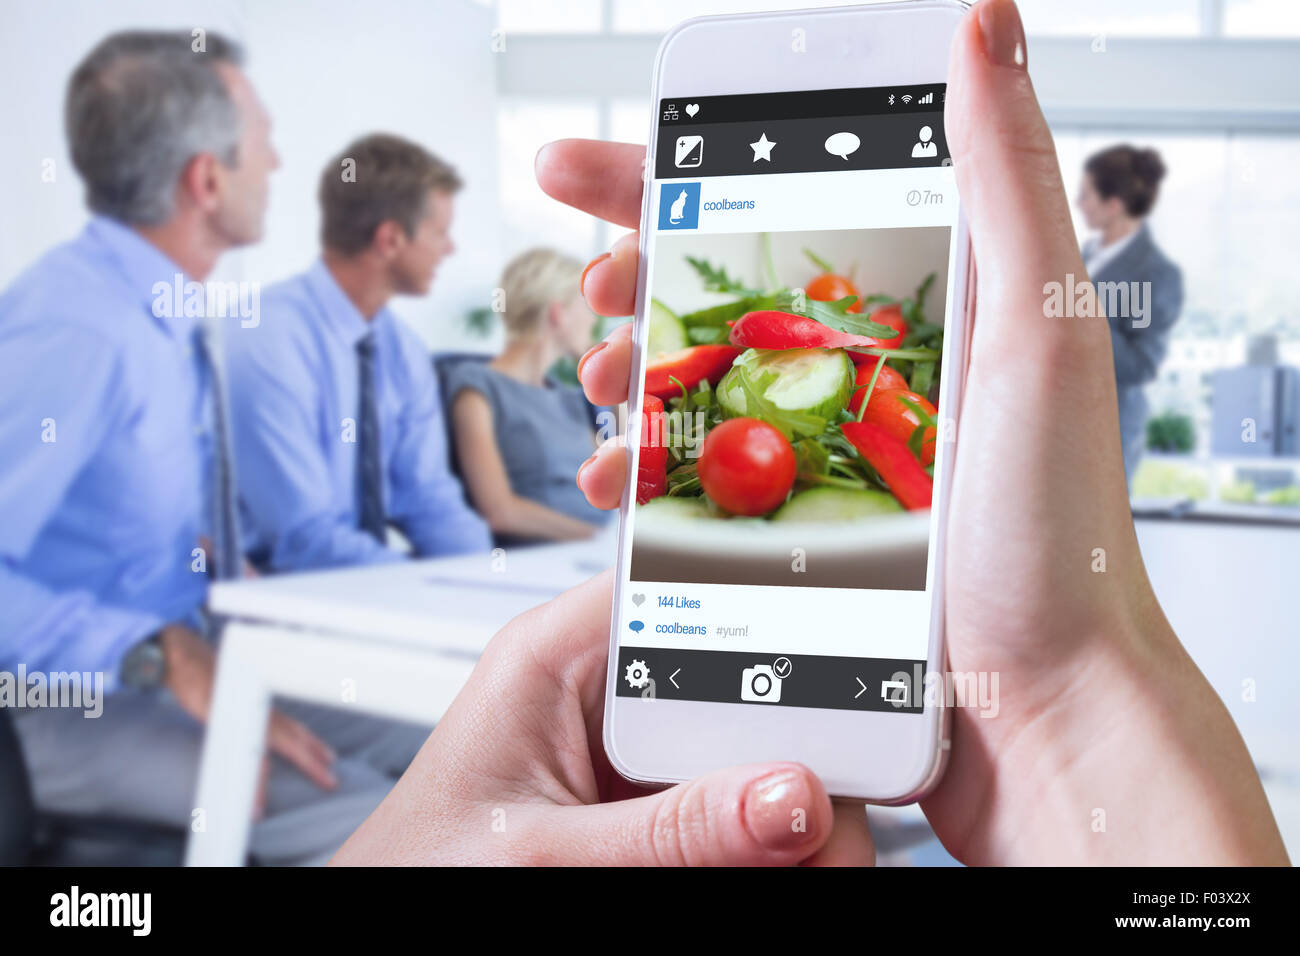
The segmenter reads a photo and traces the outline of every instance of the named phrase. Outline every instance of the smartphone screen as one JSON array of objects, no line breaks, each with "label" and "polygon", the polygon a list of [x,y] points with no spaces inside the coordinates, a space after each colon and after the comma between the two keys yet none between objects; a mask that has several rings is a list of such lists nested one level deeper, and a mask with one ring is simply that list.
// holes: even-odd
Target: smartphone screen
[{"label": "smartphone screen", "polygon": [[659,102],[645,261],[644,339],[640,432],[634,455],[636,497],[625,520],[617,695],[729,703],[742,707],[805,707],[920,714],[935,604],[937,476],[951,450],[944,332],[962,291],[955,288],[958,203],[943,125],[944,84],[676,98]]}]

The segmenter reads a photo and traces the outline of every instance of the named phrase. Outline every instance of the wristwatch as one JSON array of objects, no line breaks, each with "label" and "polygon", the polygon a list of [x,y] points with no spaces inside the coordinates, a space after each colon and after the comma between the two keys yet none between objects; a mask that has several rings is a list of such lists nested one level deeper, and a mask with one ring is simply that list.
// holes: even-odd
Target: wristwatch
[{"label": "wristwatch", "polygon": [[140,689],[147,689],[159,686],[162,682],[166,671],[164,654],[161,644],[161,628],[132,647],[123,658],[120,670],[120,679],[123,686]]}]

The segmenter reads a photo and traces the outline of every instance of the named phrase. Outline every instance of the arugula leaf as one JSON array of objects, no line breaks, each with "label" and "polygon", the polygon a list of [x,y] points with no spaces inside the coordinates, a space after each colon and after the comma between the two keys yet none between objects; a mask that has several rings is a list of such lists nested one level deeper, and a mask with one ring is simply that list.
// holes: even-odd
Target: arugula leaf
[{"label": "arugula leaf", "polygon": [[937,424],[934,418],[916,402],[910,398],[900,394],[898,398],[906,407],[917,415],[920,421],[909,437],[907,444],[909,448],[918,459],[920,459],[923,445],[927,443],[925,439],[925,434],[928,429],[936,428],[936,435],[930,438],[930,442],[934,442],[937,438]]},{"label": "arugula leaf", "polygon": [[696,495],[702,494],[702,490],[696,470],[698,466],[693,462],[688,464],[684,464],[670,472],[667,477],[667,495],[677,497]]},{"label": "arugula leaf", "polygon": [[696,329],[722,329],[725,333],[728,328],[725,322],[739,318],[747,312],[775,308],[782,294],[788,297],[790,292],[783,290],[783,293],[752,295],[730,303],[726,303],[683,315],[679,317],[691,334]]},{"label": "arugula leaf", "polygon": [[689,256],[685,259],[701,278],[707,291],[728,292],[746,296],[756,295],[758,291],[745,286],[740,280],[731,278],[724,267],[719,268],[714,266],[706,260]]},{"label": "arugula leaf", "polygon": [[796,455],[797,471],[801,478],[806,479],[810,476],[822,476],[828,474],[830,453],[828,449],[816,437],[809,437],[794,443],[793,447]]},{"label": "arugula leaf", "polygon": [[824,259],[815,254],[811,249],[804,247],[802,251],[810,261],[825,273],[836,273],[834,266]]},{"label": "arugula leaf", "polygon": [[937,363],[932,361],[919,361],[914,363],[909,383],[910,390],[925,397],[930,389]]}]

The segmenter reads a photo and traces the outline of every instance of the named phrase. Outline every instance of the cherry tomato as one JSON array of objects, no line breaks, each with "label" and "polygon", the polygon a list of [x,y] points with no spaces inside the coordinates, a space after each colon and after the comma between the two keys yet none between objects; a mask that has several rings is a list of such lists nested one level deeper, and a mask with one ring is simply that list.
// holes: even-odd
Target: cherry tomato
[{"label": "cherry tomato", "polygon": [[[849,404],[850,409],[856,416],[866,394],[866,387],[870,384],[876,364],[883,359],[879,356],[862,355],[857,367],[854,386],[854,392]],[[895,389],[906,389],[908,384],[902,375],[886,364],[881,370],[872,393],[873,397],[883,391]]]},{"label": "cherry tomato", "polygon": [[[815,278],[805,286],[805,294],[811,299],[818,301],[836,301],[847,296],[861,296],[855,285],[846,277],[831,273],[823,273]],[[860,300],[849,307],[847,312],[862,312],[862,304]]]},{"label": "cherry tomato", "polygon": [[721,508],[733,514],[752,516],[764,515],[783,503],[792,488],[796,473],[796,459],[791,445],[776,428],[758,419],[742,417],[727,420],[710,431],[704,442],[697,467],[697,473],[704,491]]},{"label": "cherry tomato", "polygon": [[897,304],[890,304],[877,309],[869,315],[870,320],[894,328],[899,333],[893,338],[878,341],[879,347],[891,349],[899,348],[908,329],[907,323],[901,312],[901,306]]},{"label": "cherry tomato", "polygon": [[664,437],[664,404],[658,397],[648,394],[643,397],[636,497],[638,504],[643,504],[666,493],[666,472],[668,449]]},{"label": "cherry tomato", "polygon": [[[862,420],[877,424],[906,444],[922,421],[919,415],[902,400],[906,398],[923,410],[933,419],[937,419],[937,412],[934,406],[925,398],[904,388],[880,391],[878,382],[877,390],[873,392]],[[924,467],[934,462],[936,443],[936,428],[927,426],[923,436],[919,459]]]}]

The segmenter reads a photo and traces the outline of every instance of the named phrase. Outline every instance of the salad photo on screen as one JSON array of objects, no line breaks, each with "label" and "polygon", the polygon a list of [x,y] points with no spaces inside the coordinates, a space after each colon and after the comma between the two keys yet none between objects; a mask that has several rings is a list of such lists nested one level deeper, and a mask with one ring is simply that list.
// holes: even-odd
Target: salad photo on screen
[{"label": "salad photo on screen", "polygon": [[[659,578],[727,584],[766,552],[785,567],[788,542],[806,538],[805,556],[816,566],[816,553],[866,557],[881,544],[897,550],[900,526],[911,529],[911,565],[922,573],[902,586],[924,587],[924,553],[941,425],[937,411],[942,381],[943,316],[927,316],[927,302],[943,308],[947,228],[708,236],[661,240],[652,281],[636,493],[635,574],[654,566]],[[900,242],[906,252],[925,250],[923,262],[910,255],[906,274],[891,281],[882,273],[883,258],[899,259]],[[719,535],[729,535],[743,552],[720,564],[697,560],[702,550],[713,558]],[[846,586],[841,569],[828,581],[813,568],[785,583],[802,586]],[[876,585],[866,573],[856,587],[899,586],[897,574]],[[664,538],[674,552],[663,569]],[[753,276],[736,266],[751,262]],[[699,307],[703,298],[721,301]]]}]

